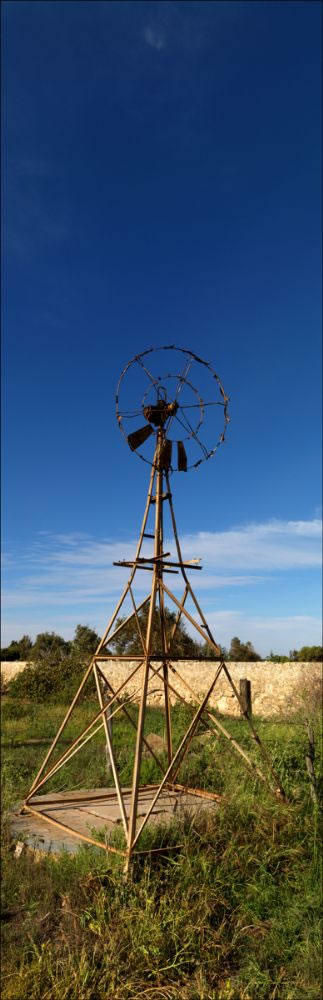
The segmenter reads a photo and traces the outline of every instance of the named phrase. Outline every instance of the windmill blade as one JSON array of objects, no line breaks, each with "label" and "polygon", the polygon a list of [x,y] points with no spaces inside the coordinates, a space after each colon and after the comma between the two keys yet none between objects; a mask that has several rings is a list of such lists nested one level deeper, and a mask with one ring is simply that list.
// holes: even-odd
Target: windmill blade
[{"label": "windmill blade", "polygon": [[172,441],[165,439],[162,446],[160,454],[160,464],[161,468],[167,471],[169,470],[171,464],[172,450]]},{"label": "windmill blade", "polygon": [[187,457],[184,445],[182,441],[178,441],[177,444],[178,469],[178,471],[187,471]]},{"label": "windmill blade", "polygon": [[134,451],[144,443],[154,432],[153,428],[147,424],[138,430],[130,434],[127,439],[131,450]]}]

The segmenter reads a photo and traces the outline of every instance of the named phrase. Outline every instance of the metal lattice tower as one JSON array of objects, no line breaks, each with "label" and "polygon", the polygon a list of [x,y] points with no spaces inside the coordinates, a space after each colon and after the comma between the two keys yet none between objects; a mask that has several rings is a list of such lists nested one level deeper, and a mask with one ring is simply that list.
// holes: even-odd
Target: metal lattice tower
[{"label": "metal lattice tower", "polygon": [[[191,571],[202,570],[198,559],[187,560],[183,558],[175,517],[171,486],[171,474],[176,471],[183,472],[212,457],[224,439],[228,421],[228,398],[218,377],[209,364],[191,352],[173,346],[144,352],[128,363],[119,380],[116,399],[117,420],[131,450],[152,466],[143,519],[134,558],[121,560],[113,564],[129,570],[127,582],[78,690],[24,802],[23,811],[36,815],[73,835],[124,857],[126,872],[134,854],[141,853],[138,844],[141,834],[161,797],[182,795],[219,801],[219,794],[181,785],[176,779],[201,721],[207,719],[208,726],[220,733],[229,750],[239,756],[242,763],[263,781],[268,781],[275,793],[284,796],[284,791],[248,714],[243,713],[265,764],[265,774],[245,750],[231,736],[222,721],[208,705],[220,674],[224,674],[242,712],[243,708],[239,694],[195,594],[189,575]],[[60,819],[55,808],[62,800],[55,797],[55,792],[42,798],[46,784],[103,727],[114,787],[96,796],[109,819],[109,809],[118,809],[125,836],[125,847],[119,850],[79,831]],[[199,702],[186,678],[181,675],[174,649],[176,633],[181,620],[185,620],[212,649],[217,663],[212,666],[212,681],[203,699]],[[121,788],[110,720],[118,713],[124,713],[136,728],[136,736],[131,789]],[[147,701],[150,689],[156,678],[162,682],[168,762],[163,761],[149,744],[144,729]],[[99,707],[92,720],[61,754],[53,760],[55,749],[91,676],[94,677]],[[172,696],[190,705],[192,719],[178,746],[173,746],[171,708]],[[131,620],[135,626],[138,639],[138,654],[118,656],[109,649],[116,636],[120,636]],[[154,760],[161,776],[158,784],[144,786],[140,784],[141,762],[144,747]],[[138,720],[134,722],[124,699],[128,683],[140,676]],[[117,659],[129,665],[129,675],[115,691],[109,676],[109,667]],[[138,605],[134,593],[136,576],[149,573],[150,584],[146,597]],[[165,509],[169,516],[175,555],[164,551]],[[165,581],[169,574],[181,575],[183,582],[183,592],[180,600]],[[71,800],[65,792],[64,804],[79,801],[84,809],[91,798],[90,792],[81,792]],[[172,630],[168,631],[165,610],[166,599],[177,611]],[[168,358],[162,374],[154,374],[151,363],[156,356]],[[130,597],[131,613],[116,626],[116,620],[125,603]],[[157,612],[159,625],[159,650],[153,651],[153,633]],[[198,374],[202,373],[203,397],[192,381],[194,368]],[[136,405],[140,377],[146,380],[141,406]],[[127,388],[127,379],[134,374],[133,390],[135,402]],[[145,799],[147,809],[138,816],[138,800]],[[144,607],[148,610],[144,633],[140,615]],[[181,358],[181,366],[176,365],[169,371],[169,359]],[[148,556],[142,554],[148,539],[153,550]],[[211,438],[205,428],[205,414],[209,418]],[[214,430],[215,414],[220,417],[220,428]],[[153,530],[146,531],[152,514],[154,519]],[[188,598],[193,608],[193,615],[187,608]],[[131,430],[132,420],[141,425]],[[187,700],[182,693],[183,687],[187,692]],[[133,702],[133,691],[127,702]]]}]

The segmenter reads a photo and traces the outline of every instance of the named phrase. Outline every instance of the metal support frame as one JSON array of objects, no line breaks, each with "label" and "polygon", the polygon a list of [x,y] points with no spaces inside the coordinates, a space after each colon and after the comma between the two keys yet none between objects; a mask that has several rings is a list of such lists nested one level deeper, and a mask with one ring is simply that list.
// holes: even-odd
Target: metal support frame
[{"label": "metal support frame", "polygon": [[[209,700],[219,676],[223,670],[240,707],[242,701],[218,646],[215,641],[187,576],[187,569],[197,567],[183,560],[177,529],[168,472],[163,469],[160,462],[164,433],[162,429],[158,431],[157,443],[140,534],[134,559],[126,563],[131,571],[125,587],[72,702],[36,776],[23,805],[23,809],[87,842],[118,854],[124,859],[125,871],[128,872],[132,856],[142,853],[165,853],[165,847],[146,852],[135,850],[138,841],[164,788],[174,792],[189,792],[214,802],[222,798],[218,794],[189,788],[176,782],[177,775],[200,723],[206,720],[224,738],[224,744],[234,755],[238,754],[244,766],[284,798],[284,791],[250,718],[245,716],[253,737],[261,753],[271,781],[233,737],[208,705]],[[117,795],[126,842],[125,850],[118,849],[77,832],[46,814],[46,804],[58,802],[53,792],[50,800],[46,797],[43,805],[37,793],[102,727],[104,730],[115,790],[99,796],[108,802]],[[213,680],[203,700],[199,702],[187,680],[180,675],[175,664],[178,658],[172,655],[175,636],[183,615],[210,646],[219,661]],[[113,746],[110,721],[118,712],[123,712],[137,732],[132,783],[130,794],[130,813],[127,817],[124,794],[125,790],[121,788]],[[167,749],[167,767],[150,745],[144,734],[145,715],[150,681],[157,677],[163,685]],[[94,677],[99,705],[99,710],[81,733],[55,761],[49,764],[55,748],[92,673]],[[173,752],[170,698],[172,694],[191,708],[193,717],[177,749]],[[119,656],[109,652],[109,645],[132,619],[135,623],[141,654]],[[140,774],[143,746],[149,753],[162,773],[159,785],[140,786]],[[168,501],[178,561],[168,561],[169,553],[163,553],[163,505]],[[137,570],[145,568],[152,573],[151,591],[140,604],[136,605],[132,586]],[[117,660],[133,665],[129,675],[115,691],[102,668]],[[164,573],[171,572],[170,565],[180,572],[184,581],[184,593],[180,602],[164,582]],[[155,794],[138,829],[138,800],[141,787]],[[170,635],[167,634],[165,612],[165,594],[178,610]],[[152,650],[156,607],[159,611],[161,653],[156,655]],[[124,701],[119,697],[142,667],[142,675],[138,688]],[[128,594],[133,608],[132,613],[114,628],[115,621]],[[144,560],[140,555],[145,537],[154,538],[154,552],[151,559]],[[134,721],[126,705],[132,703],[140,695],[138,721]],[[186,689],[191,697],[189,702],[170,681],[170,672]],[[146,634],[143,633],[138,613],[149,603]],[[154,534],[145,530],[151,506],[155,508]],[[199,622],[189,613],[185,605],[189,595],[198,613]],[[108,702],[104,700],[102,681],[109,692]],[[86,801],[89,794],[80,793],[79,800]]]}]

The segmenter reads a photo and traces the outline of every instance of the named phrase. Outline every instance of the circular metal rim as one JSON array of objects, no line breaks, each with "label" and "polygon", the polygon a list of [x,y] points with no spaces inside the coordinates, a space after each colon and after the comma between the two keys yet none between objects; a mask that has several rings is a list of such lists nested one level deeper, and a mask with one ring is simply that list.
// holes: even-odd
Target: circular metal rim
[{"label": "circular metal rim", "polygon": [[[153,347],[149,348],[144,351],[139,353],[130,359],[122,371],[118,380],[115,398],[117,422],[120,430],[128,444],[127,436],[122,423],[122,416],[119,411],[119,396],[121,385],[126,374],[131,366],[136,362],[140,364],[139,359],[143,358],[150,354],[159,351],[174,350],[189,356],[195,361],[208,369],[212,378],[216,381],[223,399],[224,417],[224,424],[223,429],[218,437],[214,446],[205,457],[187,466],[187,470],[199,467],[203,462],[212,458],[218,448],[225,440],[227,426],[230,420],[228,413],[228,404],[230,397],[226,395],[220,378],[214,370],[209,362],[202,359],[189,349],[181,348],[174,344]],[[146,458],[136,450],[136,455],[144,462],[152,467],[156,467],[154,462]],[[170,473],[178,472],[179,470],[171,468]]]}]

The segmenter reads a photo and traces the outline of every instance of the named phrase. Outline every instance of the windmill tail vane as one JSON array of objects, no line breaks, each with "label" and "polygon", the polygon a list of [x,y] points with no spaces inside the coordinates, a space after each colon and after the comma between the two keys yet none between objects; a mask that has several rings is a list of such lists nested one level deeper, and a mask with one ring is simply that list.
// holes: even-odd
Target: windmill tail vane
[{"label": "windmill tail vane", "polygon": [[[127,581],[90,664],[23,804],[23,812],[35,815],[75,837],[121,856],[127,873],[133,857],[142,852],[138,843],[148,821],[157,821],[158,815],[173,814],[180,804],[195,809],[203,804],[212,807],[221,801],[220,793],[179,784],[178,776],[200,725],[205,724],[223,738],[221,745],[235,755],[248,770],[280,796],[284,796],[284,790],[241,699],[197,598],[188,573],[201,571],[200,559],[183,559],[175,516],[171,486],[172,461],[175,452],[178,472],[193,466],[190,449],[193,444],[203,455],[196,464],[213,455],[228,422],[227,397],[222,412],[224,427],[212,446],[200,438],[201,413],[218,405],[218,398],[204,401],[191,381],[193,364],[202,366],[218,390],[224,391],[219,379],[207,364],[190,352],[179,349],[182,364],[179,371],[157,375],[151,368],[150,350],[130,361],[120,379],[117,394],[117,420],[131,450],[136,453],[154,443],[151,452],[139,455],[152,466],[141,529],[133,558],[116,561],[115,565],[128,571]],[[88,790],[73,792],[44,792],[45,787],[99,732],[104,735],[109,766],[109,787]],[[203,698],[198,699],[175,653],[177,632],[183,621],[211,648],[216,662],[209,661],[210,684]],[[220,676],[225,678],[240,707],[262,759],[262,767],[232,736],[210,702]],[[131,786],[122,787],[117,749],[114,744],[112,719],[124,715],[135,732]],[[98,707],[91,720],[63,752],[58,752],[59,741],[91,679],[95,682]],[[166,751],[160,756],[145,729],[147,701],[156,689],[161,693],[165,721]],[[147,381],[141,405],[136,399],[127,400],[127,409],[120,404],[120,383],[133,367],[136,375],[134,386],[138,390],[138,375]],[[102,842],[88,831],[97,824],[94,817],[100,817],[112,831],[117,823],[123,827],[124,848],[112,846],[107,835]],[[191,719],[177,746],[172,726],[172,706],[177,700],[189,707]],[[116,655],[111,648],[130,624],[135,630],[138,651]],[[141,784],[143,753],[148,754],[155,769],[155,784]],[[147,594],[139,603],[136,596],[137,574],[148,574]],[[146,423],[128,432],[123,425],[128,415],[139,423],[142,416]],[[168,578],[174,575],[182,580],[182,594],[177,597]],[[165,552],[164,532],[166,511],[169,521],[172,541]],[[117,659],[125,672],[116,687],[112,672]],[[182,438],[172,433],[176,420],[185,431],[186,447]],[[176,849],[181,845],[165,845],[160,851]],[[156,351],[172,352],[172,358],[176,350],[173,346]],[[169,629],[168,605],[174,610]],[[134,703],[139,706],[136,717],[130,710]],[[120,614],[128,605],[128,614],[120,621]],[[156,611],[158,622],[158,645],[156,650]],[[147,543],[151,546],[150,554],[142,554]],[[190,410],[197,413],[193,424]]]}]

